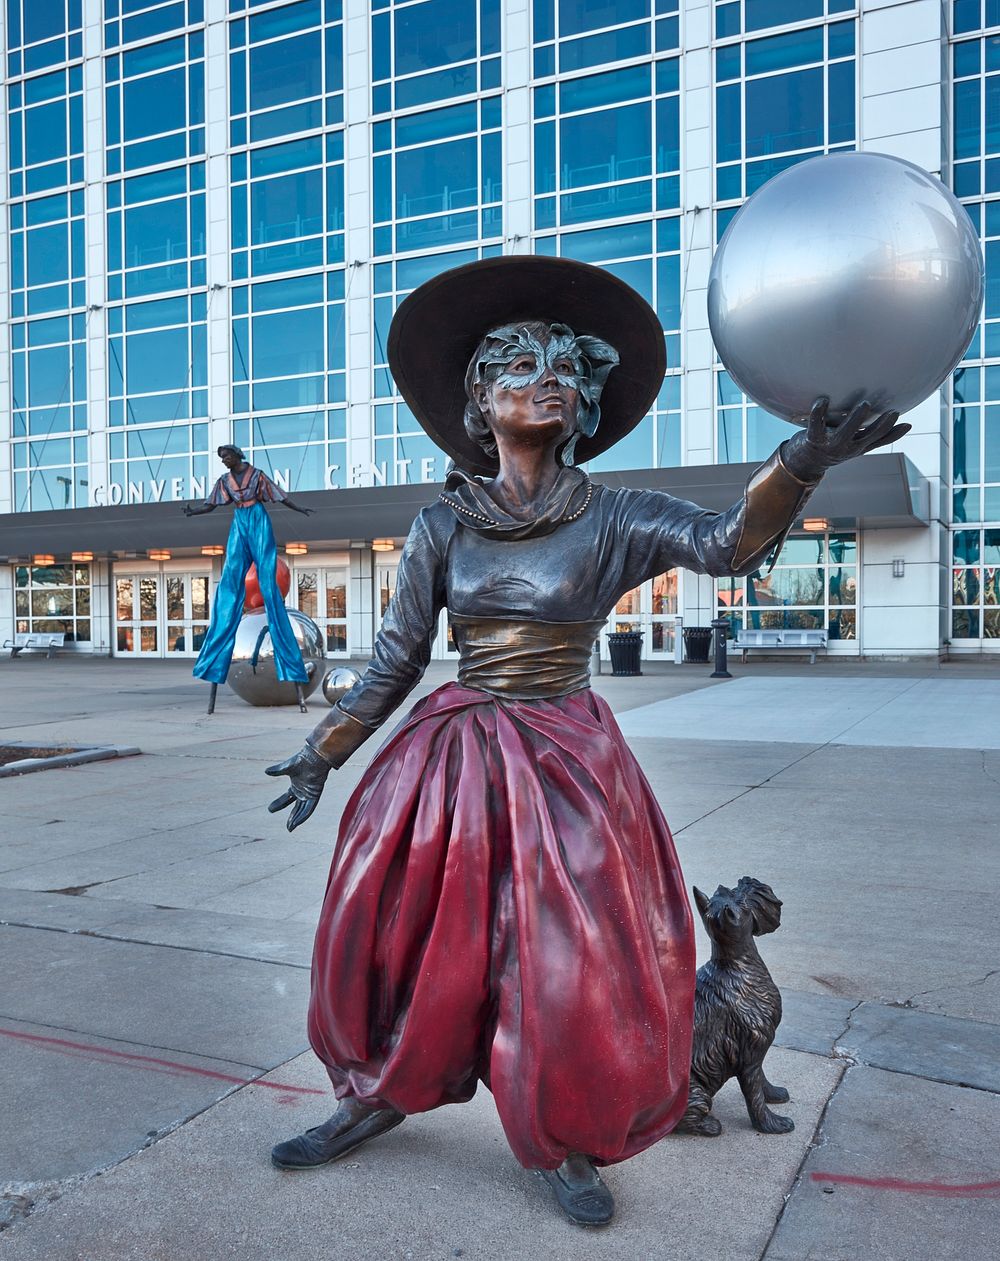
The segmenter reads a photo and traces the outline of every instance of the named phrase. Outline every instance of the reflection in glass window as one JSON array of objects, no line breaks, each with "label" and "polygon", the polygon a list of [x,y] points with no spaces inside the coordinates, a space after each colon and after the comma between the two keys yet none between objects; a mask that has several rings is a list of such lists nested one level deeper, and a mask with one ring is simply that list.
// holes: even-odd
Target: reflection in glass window
[{"label": "reflection in glass window", "polygon": [[534,38],[533,69],[535,79],[595,67],[633,58],[648,57],[651,53],[675,50],[679,47],[679,0],[569,0],[536,0],[533,6]]},{"label": "reflection in glass window", "polygon": [[245,449],[252,460],[271,473],[289,491],[325,489],[346,485],[346,393],[345,272],[337,270],[239,286],[233,290],[233,388],[234,440]]},{"label": "reflection in glass window", "polygon": [[86,564],[65,564],[45,567],[19,566],[14,567],[14,628],[17,633],[63,633],[67,643],[88,643],[91,639],[91,583],[90,566]]},{"label": "reflection in glass window", "polygon": [[853,147],[856,139],[855,96],[856,21],[851,19],[721,46],[715,49],[716,111],[716,195],[718,202],[739,201],[784,169],[817,153]]},{"label": "reflection in glass window", "polygon": [[106,50],[161,36],[184,28],[202,23],[204,19],[204,0],[104,0],[104,45]]},{"label": "reflection in glass window", "polygon": [[7,79],[13,78],[82,57],[82,0],[7,0],[6,15]]},{"label": "reflection in glass window", "polygon": [[853,533],[796,535],[786,539],[775,565],[768,573],[762,570],[745,577],[718,579],[718,616],[728,618],[734,631],[740,627],[755,629],[826,629],[828,639],[857,639],[858,573],[857,536]]},{"label": "reflection in glass window", "polygon": [[[229,22],[230,138],[233,147],[343,124],[343,32],[341,0],[298,0],[298,2],[253,13],[247,18]],[[229,5],[231,14],[256,6],[237,0]]]},{"label": "reflection in glass window", "polygon": [[725,370],[716,372],[715,393],[717,436],[717,459],[723,463],[759,462],[768,458],[789,435],[788,425],[751,402],[743,395]]},{"label": "reflection in glass window", "polygon": [[500,0],[387,0],[373,7],[371,40],[374,114],[410,109],[500,87]]},{"label": "reflection in glass window", "polygon": [[318,623],[323,632],[328,656],[346,656],[348,651],[347,595],[349,584],[349,570],[347,566],[304,568],[296,566],[293,579],[294,606]]},{"label": "reflection in glass window", "polygon": [[613,71],[570,79],[533,89],[535,159],[534,180],[536,229],[616,217],[679,208],[679,60],[672,58]]},{"label": "reflection in glass window", "polygon": [[501,99],[495,97],[401,117],[374,128],[373,188],[375,253],[381,256],[498,237],[502,229]]},{"label": "reflection in glass window", "polygon": [[195,30],[190,33],[105,56],[105,85],[106,172],[109,176],[204,155],[205,149],[204,118],[204,30]]},{"label": "reflection in glass window", "polygon": [[951,639],[956,640],[1000,639],[1000,527],[994,528],[959,529],[952,532],[952,588]]},{"label": "reflection in glass window", "polygon": [[106,187],[107,205],[108,296],[111,301],[202,287],[206,285],[205,163],[195,162],[121,180],[109,181]]}]

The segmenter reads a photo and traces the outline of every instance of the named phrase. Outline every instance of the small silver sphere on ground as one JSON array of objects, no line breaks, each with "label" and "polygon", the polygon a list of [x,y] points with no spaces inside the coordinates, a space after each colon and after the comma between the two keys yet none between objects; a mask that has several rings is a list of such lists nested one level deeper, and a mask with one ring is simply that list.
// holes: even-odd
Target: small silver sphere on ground
[{"label": "small silver sphere on ground", "polygon": [[[232,661],[227,678],[228,684],[241,699],[254,706],[295,705],[297,701],[295,683],[278,681],[275,667],[273,646],[269,632],[260,637],[268,622],[266,611],[254,611],[243,616],[238,629]],[[320,683],[325,662],[325,646],[322,632],[315,622],[297,610],[288,609],[292,629],[300,648],[309,681],[302,685],[306,696],[310,695]]]},{"label": "small silver sphere on ground", "polygon": [[325,698],[331,706],[335,704],[344,696],[360,681],[361,675],[351,667],[343,666],[336,666],[328,671],[322,680],[322,690]]},{"label": "small silver sphere on ground", "polygon": [[882,154],[849,152],[808,159],[775,176],[745,203],[725,232],[711,267],[708,292],[709,323],[720,358],[737,385],[760,407],[787,421],[803,420],[818,395],[830,397],[830,415],[841,415],[865,398],[878,410],[893,408],[903,413],[931,395],[960,361],[976,329],[983,298],[983,260],[977,234],[964,208],[941,182],[914,164]]}]

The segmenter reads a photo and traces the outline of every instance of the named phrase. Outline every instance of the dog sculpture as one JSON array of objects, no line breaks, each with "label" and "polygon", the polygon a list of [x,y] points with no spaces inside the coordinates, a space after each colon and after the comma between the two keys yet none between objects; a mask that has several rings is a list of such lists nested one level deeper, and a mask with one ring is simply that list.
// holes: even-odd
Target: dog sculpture
[{"label": "dog sculpture", "polygon": [[771,1084],[763,1073],[763,1060],[772,1043],[782,1013],[781,996],[757,950],[753,937],[775,931],[780,923],[781,902],[769,886],[749,877],[742,877],[734,890],[720,885],[710,899],[697,888],[692,889],[695,902],[712,943],[712,959],[697,971],[696,983],[693,1052],[688,1108],[675,1132],[717,1137],[722,1125],[711,1113],[714,1096],[728,1079],[737,1077],[753,1127],[763,1133],[787,1133],[795,1128],[792,1119],[773,1113],[766,1104],[788,1101],[788,1090]]}]

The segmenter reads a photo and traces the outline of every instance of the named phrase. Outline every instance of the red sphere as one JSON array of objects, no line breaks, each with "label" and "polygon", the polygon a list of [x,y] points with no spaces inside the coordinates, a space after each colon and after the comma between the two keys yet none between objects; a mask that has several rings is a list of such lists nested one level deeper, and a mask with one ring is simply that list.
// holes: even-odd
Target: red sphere
[{"label": "red sphere", "polygon": [[[265,607],[259,584],[256,564],[252,564],[245,580],[245,593],[244,611]],[[288,564],[278,556],[276,564],[276,579],[278,588],[284,598],[290,590],[291,576]]]}]

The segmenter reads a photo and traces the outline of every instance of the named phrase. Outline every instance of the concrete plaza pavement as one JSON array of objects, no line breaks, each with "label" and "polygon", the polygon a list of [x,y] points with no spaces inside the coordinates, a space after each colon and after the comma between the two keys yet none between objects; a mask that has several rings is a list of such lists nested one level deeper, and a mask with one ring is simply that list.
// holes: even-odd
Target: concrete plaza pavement
[{"label": "concrete plaza pavement", "polygon": [[[688,882],[710,889],[749,873],[770,882],[785,903],[780,931],[760,942],[787,1008],[768,1073],[790,1088],[793,1135],[756,1135],[732,1083],[715,1105],[725,1130],[717,1141],[676,1136],[607,1173],[620,1213],[610,1230],[584,1235],[557,1216],[546,1188],[512,1161],[486,1090],[469,1105],[420,1116],[339,1164],[298,1175],[278,1174],[267,1162],[270,1144],[328,1115],[332,1100],[303,1034],[310,947],[339,813],[374,749],[374,742],[331,779],[314,818],[292,836],[263,808],[275,791],[261,769],[295,750],[326,706],[313,696],[309,712],[251,709],[225,690],[211,720],[187,663],[63,659],[0,661],[0,741],[137,745],[143,755],[0,780],[0,1257],[23,1261],[310,1261],[314,1258],[690,1258],[700,1261],[984,1261],[997,1255],[1000,1224],[1000,930],[994,907],[1000,867],[1000,663],[750,663],[727,682],[710,682],[707,667],[655,667],[640,679],[598,678],[671,822]],[[434,663],[415,698],[451,676],[451,666]]]}]

